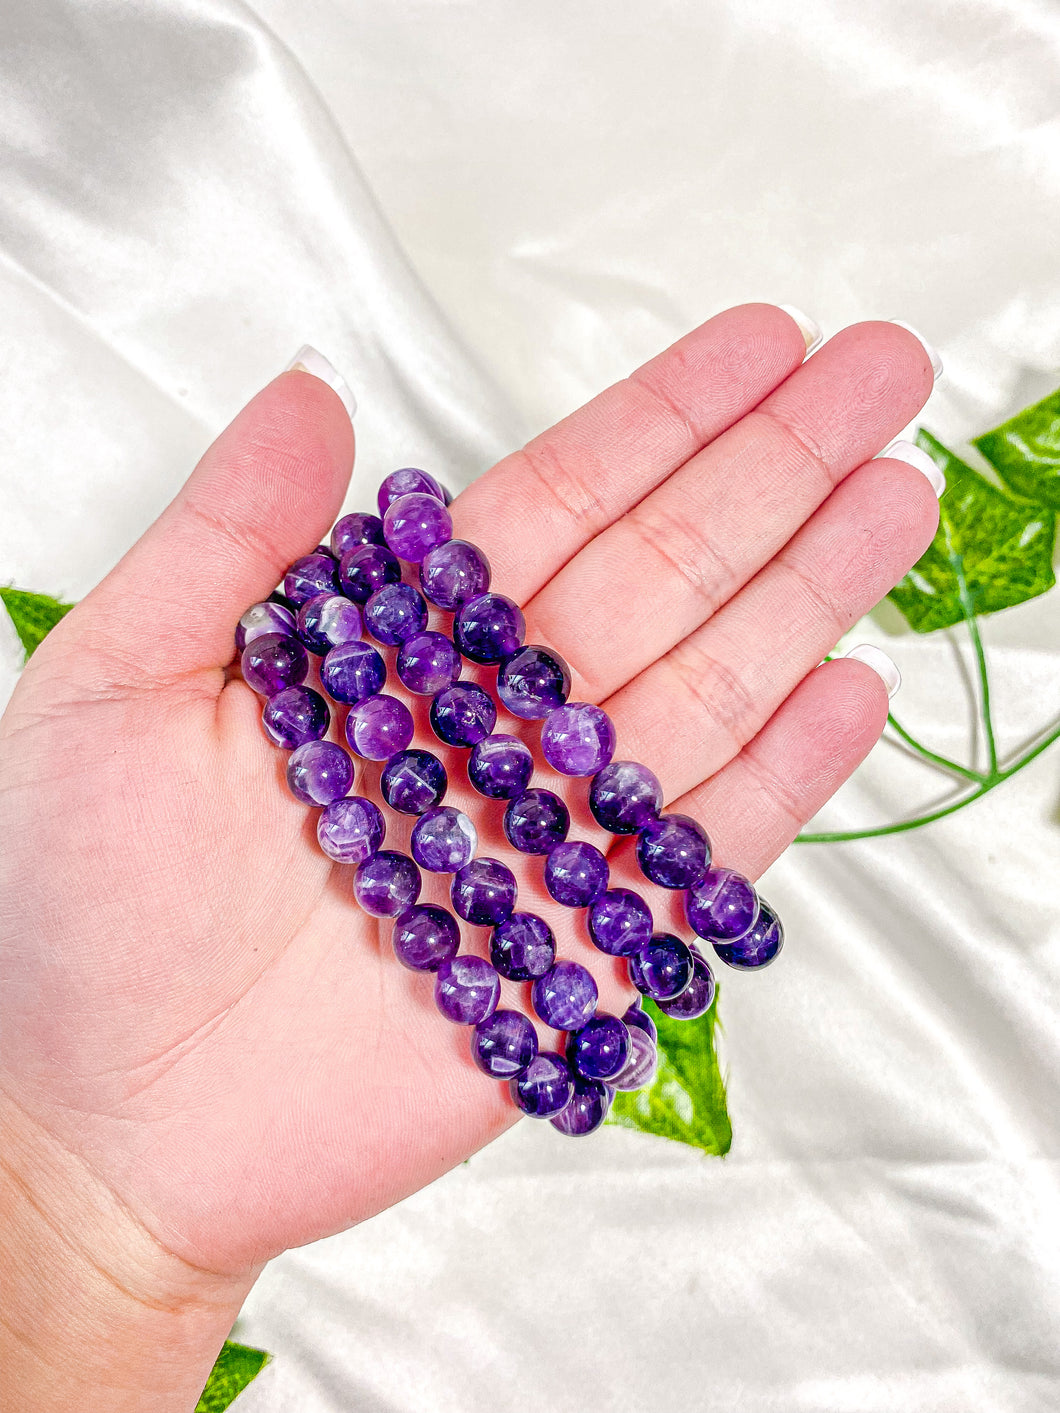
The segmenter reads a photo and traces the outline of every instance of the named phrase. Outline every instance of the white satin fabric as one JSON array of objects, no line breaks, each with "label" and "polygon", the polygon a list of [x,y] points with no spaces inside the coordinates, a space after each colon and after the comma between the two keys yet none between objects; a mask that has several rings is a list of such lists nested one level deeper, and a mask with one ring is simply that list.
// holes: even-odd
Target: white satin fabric
[{"label": "white satin fabric", "polygon": [[[939,345],[947,370],[923,420],[957,442],[1060,383],[1060,12],[1046,0],[849,4],[841,0],[673,0],[648,6],[543,0],[525,6],[328,0],[7,0],[0,46],[0,428],[0,579],[74,598],[93,585],[168,500],[213,432],[307,340],[327,352],[356,388],[360,461],[349,503],[361,504],[393,465],[421,461],[459,488],[497,457],[720,307],[751,297],[798,303],[831,330],[860,316],[904,317]],[[249,1413],[739,1410],[743,1413],[996,1413],[1060,1408],[1060,1224],[1058,1220],[1060,748],[984,802],[925,831],[872,843],[790,850],[764,884],[788,924],[788,951],[766,975],[726,978],[722,1006],[735,1142],[725,1162],[623,1130],[577,1144],[528,1122],[429,1189],[358,1229],[275,1261],[250,1297],[238,1333],[277,1357],[239,1403]],[[1045,724],[1060,704],[1060,592],[986,624],[1006,750]],[[969,750],[963,646],[913,636],[885,611],[850,636],[883,643],[903,669],[902,718],[947,753]],[[828,824],[877,822],[938,797],[942,782],[883,746],[827,812]],[[18,667],[14,637],[0,624],[4,696]]]}]

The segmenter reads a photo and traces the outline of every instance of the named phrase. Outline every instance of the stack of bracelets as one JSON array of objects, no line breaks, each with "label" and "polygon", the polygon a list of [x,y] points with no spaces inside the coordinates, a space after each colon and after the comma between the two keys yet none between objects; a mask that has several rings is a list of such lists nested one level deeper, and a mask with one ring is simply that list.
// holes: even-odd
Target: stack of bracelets
[{"label": "stack of bracelets", "polygon": [[[506,802],[503,831],[515,850],[545,856],[544,883],[553,900],[586,913],[589,937],[602,953],[627,959],[630,982],[668,1017],[693,1019],[707,1012],[716,990],[712,971],[699,947],[654,928],[650,907],[636,891],[609,885],[609,861],[592,843],[568,840],[570,810],[553,791],[530,787],[534,756],[521,738],[494,732],[498,706],[485,687],[460,680],[463,661],[497,667],[496,695],[509,713],[522,720],[541,720],[540,747],[547,764],[564,776],[590,777],[588,804],[597,823],[616,837],[636,835],[636,857],[643,876],[666,889],[683,890],[689,927],[726,963],[741,970],[764,966],[783,944],[782,924],[746,878],[731,869],[712,867],[709,838],[696,820],[662,812],[661,784],[647,767],[614,759],[615,727],[600,706],[569,702],[570,671],[558,652],[524,643],[525,619],[516,602],[490,590],[490,568],[484,553],[453,535],[448,492],[422,469],[405,468],[388,475],[378,492],[379,514],[349,513],[336,522],[329,543],[291,565],[281,591],[243,613],[236,632],[243,679],[266,699],[262,724],[271,741],[290,752],[286,781],[298,801],[320,808],[316,838],[330,859],[354,865],[353,891],[363,910],[393,919],[393,950],[405,967],[434,974],[437,1009],[451,1022],[472,1027],[472,1057],[485,1074],[508,1081],[515,1106],[572,1136],[590,1133],[603,1122],[616,1090],[633,1091],[653,1082],[656,1070],[656,1027],[638,999],[621,1018],[597,1011],[597,983],[585,966],[556,957],[554,932],[540,916],[516,910],[517,879],[503,861],[476,856],[477,831],[467,814],[443,803],[449,777],[439,756],[413,745],[414,717],[403,701],[382,691],[388,675],[384,657],[362,634],[396,650],[396,673],[410,693],[431,697],[430,724],[441,742],[470,750],[466,774],[478,794]],[[409,855],[382,847],[387,825],[376,803],[351,793],[355,764],[343,746],[325,739],[332,715],[324,696],[305,685],[311,653],[320,658],[320,684],[335,702],[348,705],[345,736],[353,752],[383,766],[379,789],[389,807],[416,818]],[[460,926],[447,908],[419,902],[422,869],[451,876],[451,907],[466,923],[491,928],[489,959],[460,952]],[[540,1021],[567,1036],[563,1054],[539,1050],[537,1031],[525,1013],[498,1007],[501,977],[531,983],[532,1007]],[[428,628],[428,604],[454,616],[450,635]],[[419,589],[403,580],[401,561],[418,571]]]}]

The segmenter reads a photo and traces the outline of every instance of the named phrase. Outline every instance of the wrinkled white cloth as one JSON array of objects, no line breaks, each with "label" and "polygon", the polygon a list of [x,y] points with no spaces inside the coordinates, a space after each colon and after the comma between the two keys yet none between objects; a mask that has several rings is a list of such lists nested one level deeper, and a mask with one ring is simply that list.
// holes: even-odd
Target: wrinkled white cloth
[{"label": "wrinkled white cloth", "polygon": [[[958,444],[1060,382],[1060,11],[1047,0],[853,6],[838,0],[672,0],[648,6],[541,0],[530,6],[325,0],[7,0],[0,52],[0,429],[0,580],[76,598],[98,580],[169,499],[210,437],[306,341],[325,351],[359,396],[356,506],[394,464],[426,463],[455,487],[718,308],[750,297],[796,302],[833,330],[857,317],[904,317],[939,345],[947,369],[922,421]],[[1060,1408],[1060,1085],[1060,749],[984,801],[926,830],[873,842],[790,850],[763,885],[789,928],[783,961],[762,976],[725,978],[722,1007],[735,1143],[726,1161],[614,1128],[578,1145],[528,1122],[427,1190],[358,1229],[274,1261],[250,1297],[237,1334],[276,1356],[238,1405],[249,1413],[739,1410],[743,1413],[1019,1413]],[[986,623],[1005,750],[1035,734],[1060,706],[1060,591]],[[960,640],[915,637],[884,610],[850,636],[883,644],[903,669],[902,717],[945,753],[966,755],[971,731]],[[825,814],[827,824],[878,823],[940,796],[942,781],[883,745]],[[13,683],[19,653],[0,624],[0,701]]]}]

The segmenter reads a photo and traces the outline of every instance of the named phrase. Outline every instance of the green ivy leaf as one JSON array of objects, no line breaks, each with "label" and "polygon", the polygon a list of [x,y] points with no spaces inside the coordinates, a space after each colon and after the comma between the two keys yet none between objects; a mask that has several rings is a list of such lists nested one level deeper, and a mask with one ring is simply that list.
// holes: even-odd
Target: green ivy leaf
[{"label": "green ivy leaf", "polygon": [[0,587],[0,597],[13,623],[24,648],[27,660],[54,625],[75,605],[61,602],[46,595],[9,588]]},{"label": "green ivy leaf", "polygon": [[723,1155],[731,1148],[732,1130],[726,1104],[725,1084],[719,1068],[715,1042],[718,995],[705,1015],[694,1021],[674,1020],[664,1015],[647,999],[644,1005],[659,1029],[659,1070],[651,1088],[631,1093],[617,1092],[608,1121],[696,1147],[710,1154]]},{"label": "green ivy leaf", "polygon": [[1060,389],[1039,402],[1025,409],[999,427],[974,439],[972,443],[994,468],[1001,479],[1016,494],[1060,512]]},{"label": "green ivy leaf", "polygon": [[242,1390],[254,1379],[270,1358],[267,1353],[235,1342],[226,1341],[216,1361],[205,1388],[196,1406],[195,1413],[219,1413],[228,1407]]},{"label": "green ivy leaf", "polygon": [[964,620],[957,569],[962,569],[973,613],[991,613],[1036,597],[1054,586],[1052,557],[1057,517],[1053,512],[996,488],[923,429],[916,439],[944,471],[948,483],[940,505],[940,524],[931,546],[889,595],[915,631],[925,633],[956,624]]}]

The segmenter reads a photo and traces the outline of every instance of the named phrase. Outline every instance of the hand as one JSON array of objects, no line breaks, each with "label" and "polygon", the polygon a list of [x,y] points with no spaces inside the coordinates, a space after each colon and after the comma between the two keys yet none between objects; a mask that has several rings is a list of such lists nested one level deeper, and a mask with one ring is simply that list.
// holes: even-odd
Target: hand
[{"label": "hand", "polygon": [[[170,1260],[245,1288],[267,1257],[364,1219],[445,1171],[516,1120],[506,1090],[471,1066],[467,1037],[436,1014],[429,982],[396,964],[384,925],[362,914],[352,898],[350,866],[331,865],[316,846],[311,818],[282,785],[285,757],[262,736],[259,698],[227,672],[238,614],[272,590],[289,561],[313,548],[339,513],[354,455],[352,427],[336,395],[318,379],[296,371],[274,380],[214,443],[172,506],[35,653],[0,724],[0,1034],[0,1089],[28,1154],[61,1154],[63,1167],[113,1205]],[[719,859],[756,877],[852,771],[880,735],[888,707],[882,680],[861,662],[820,660],[926,549],[937,523],[936,497],[924,476],[898,460],[869,460],[919,411],[933,384],[928,358],[916,338],[888,322],[849,327],[803,366],[804,340],[795,322],[773,305],[748,305],[719,315],[492,469],[453,503],[455,533],[483,547],[493,564],[493,586],[526,606],[527,640],[555,646],[574,670],[573,700],[600,701],[616,721],[620,757],[644,760],[662,779],[668,805],[705,823]],[[600,982],[602,1007],[625,1008],[623,967],[589,948],[582,923],[527,887],[520,900],[555,922],[560,954],[587,960]],[[468,793],[484,849],[492,853],[501,809]],[[455,750],[449,778],[464,778]]]}]

